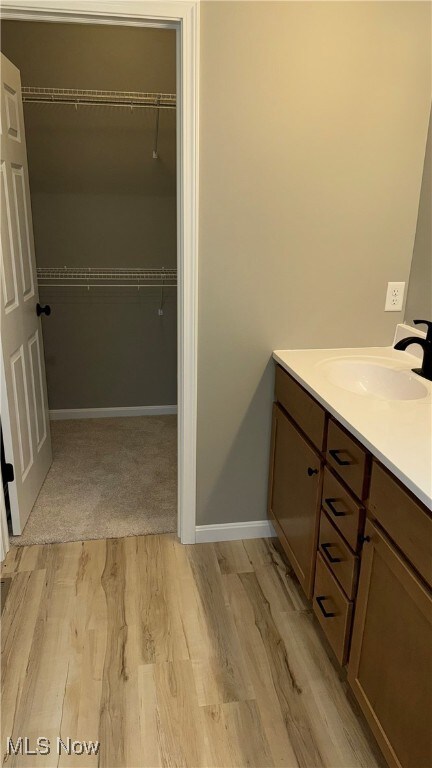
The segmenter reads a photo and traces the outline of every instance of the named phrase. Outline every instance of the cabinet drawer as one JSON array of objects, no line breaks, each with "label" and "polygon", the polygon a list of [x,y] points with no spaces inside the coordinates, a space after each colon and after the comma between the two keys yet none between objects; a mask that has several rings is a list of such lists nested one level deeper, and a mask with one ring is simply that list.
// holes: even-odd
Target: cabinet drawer
[{"label": "cabinet drawer", "polygon": [[425,508],[406,491],[400,485],[387,471],[374,461],[372,471],[370,495],[368,505],[369,511],[385,530],[422,577],[432,585],[432,518]]},{"label": "cabinet drawer", "polygon": [[275,397],[316,447],[321,451],[324,445],[325,411],[291,376],[278,365],[276,365],[275,384]]},{"label": "cabinet drawer", "polygon": [[319,545],[318,549],[327,565],[342,587],[348,598],[352,600],[355,594],[357,582],[359,557],[353,554],[325,513],[321,512],[319,539]]},{"label": "cabinet drawer", "polygon": [[319,552],[317,556],[313,605],[313,609],[328,640],[340,664],[344,665],[347,659],[351,626],[353,603],[349,601],[322,559]]},{"label": "cabinet drawer", "polygon": [[328,468],[324,469],[324,477],[322,501],[322,506],[331,521],[338,529],[353,550],[357,551],[359,534],[364,524],[365,510],[351,495],[342,485]]},{"label": "cabinet drawer", "polygon": [[326,458],[328,462],[358,498],[363,499],[367,497],[370,460],[369,453],[352,437],[335,422],[331,418],[328,427],[328,432]]}]

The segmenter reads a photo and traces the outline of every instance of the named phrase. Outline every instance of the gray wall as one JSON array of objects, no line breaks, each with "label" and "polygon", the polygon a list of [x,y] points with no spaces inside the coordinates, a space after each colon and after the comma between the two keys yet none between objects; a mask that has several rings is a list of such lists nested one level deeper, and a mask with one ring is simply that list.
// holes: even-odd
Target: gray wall
[{"label": "gray wall", "polygon": [[419,207],[414,249],[406,305],[405,318],[408,323],[412,324],[413,319],[423,319],[432,320],[432,120],[430,119]]},{"label": "gray wall", "polygon": [[[175,113],[161,112],[160,120],[159,161],[152,160],[155,118],[154,111],[80,107],[77,111],[72,107],[27,104],[25,108],[26,129],[37,266],[176,266],[176,200]],[[176,404],[176,292],[167,288],[164,316],[158,316],[160,293],[157,289],[134,291],[95,289],[89,293],[72,289],[40,289],[40,300],[52,305],[53,315],[43,322],[50,408],[97,407]],[[2,50],[21,70],[22,84],[54,87],[161,92],[176,92],[175,31],[86,25],[6,22],[2,25]]]},{"label": "gray wall", "polygon": [[430,5],[420,2],[286,2],[203,2],[201,9],[200,212],[198,434],[198,524],[259,519],[266,517],[266,488],[273,379],[272,350],[279,348],[323,347],[390,344],[401,313],[383,313],[387,280],[407,281],[413,248],[430,105]]},{"label": "gray wall", "polygon": [[200,207],[198,435],[198,524],[265,518],[270,416],[273,382],[272,350],[277,348],[377,344],[390,344],[399,313],[383,313],[387,280],[407,280],[413,249],[430,103],[430,6],[420,2],[323,3],[203,2],[201,14]]}]

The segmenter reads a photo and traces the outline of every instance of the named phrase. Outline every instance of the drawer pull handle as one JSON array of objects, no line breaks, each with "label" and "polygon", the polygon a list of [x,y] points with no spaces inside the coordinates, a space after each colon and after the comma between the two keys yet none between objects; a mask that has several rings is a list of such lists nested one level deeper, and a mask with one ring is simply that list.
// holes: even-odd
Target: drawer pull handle
[{"label": "drawer pull handle", "polygon": [[342,558],[337,557],[333,557],[329,551],[328,550],[331,546],[337,546],[331,543],[322,543],[321,545],[321,549],[322,549],[327,558],[330,563],[337,563],[342,562]]},{"label": "drawer pull handle", "polygon": [[315,468],[309,467],[308,466],[307,473],[309,476],[310,477],[316,474],[318,474],[319,470]]},{"label": "drawer pull handle", "polygon": [[329,509],[335,517],[339,517],[347,515],[345,514],[347,513],[343,511],[339,511],[334,507],[334,503],[338,500],[334,498],[327,498],[324,500]]},{"label": "drawer pull handle", "polygon": [[343,466],[347,466],[355,463],[350,460],[346,460],[339,458],[338,454],[344,452],[343,449],[329,449],[329,454],[331,455],[338,465]]},{"label": "drawer pull handle", "polygon": [[316,601],[322,613],[325,618],[331,618],[336,616],[337,615],[333,612],[329,612],[324,608],[323,604],[322,604],[324,600],[329,599],[325,596],[316,596]]},{"label": "drawer pull handle", "polygon": [[363,535],[360,537],[360,541],[363,543],[366,543],[371,541],[371,537],[368,535]]}]

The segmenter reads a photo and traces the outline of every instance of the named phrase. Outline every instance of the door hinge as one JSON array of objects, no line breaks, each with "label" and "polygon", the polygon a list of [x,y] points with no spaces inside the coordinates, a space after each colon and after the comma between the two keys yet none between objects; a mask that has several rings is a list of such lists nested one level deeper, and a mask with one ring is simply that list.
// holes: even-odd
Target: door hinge
[{"label": "door hinge", "polygon": [[3,466],[3,478],[5,482],[9,483],[14,481],[14,469],[13,464],[9,463],[5,463]]}]

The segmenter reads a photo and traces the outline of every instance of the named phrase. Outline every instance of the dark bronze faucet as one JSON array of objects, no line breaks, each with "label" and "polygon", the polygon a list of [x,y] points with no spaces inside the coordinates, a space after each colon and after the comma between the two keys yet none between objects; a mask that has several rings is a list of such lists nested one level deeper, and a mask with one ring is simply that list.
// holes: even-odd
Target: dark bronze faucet
[{"label": "dark bronze faucet", "polygon": [[432,322],[424,320],[414,320],[414,324],[424,324],[428,327],[426,338],[423,338],[414,336],[405,338],[396,343],[394,347],[397,350],[405,351],[409,345],[416,344],[420,345],[423,349],[423,362],[421,368],[417,368],[411,369],[417,374],[431,381],[432,381]]}]

